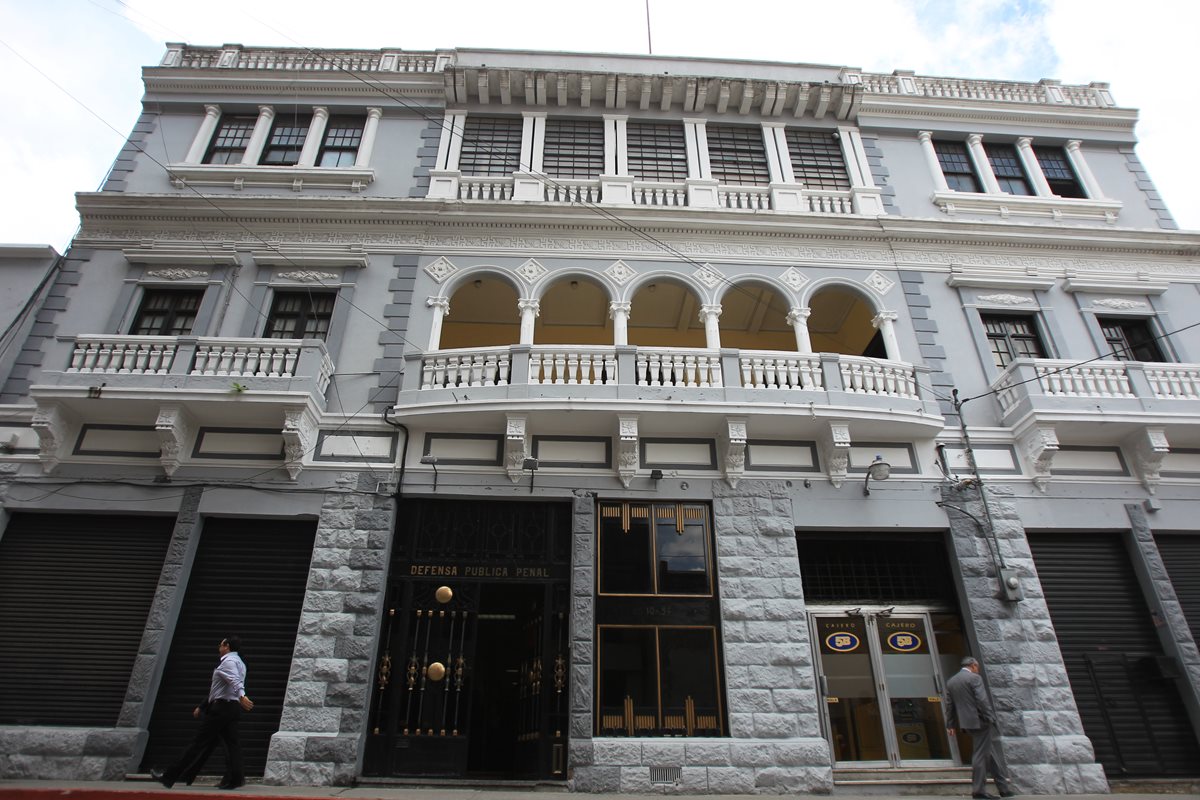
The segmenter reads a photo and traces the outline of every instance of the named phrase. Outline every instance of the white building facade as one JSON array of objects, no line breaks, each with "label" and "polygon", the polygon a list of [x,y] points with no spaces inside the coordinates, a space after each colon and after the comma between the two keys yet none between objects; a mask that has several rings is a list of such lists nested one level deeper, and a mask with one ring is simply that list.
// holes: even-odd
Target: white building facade
[{"label": "white building facade", "polygon": [[182,745],[218,639],[240,634],[256,709],[243,723],[248,766],[267,783],[335,785],[393,779],[546,781],[589,792],[789,793],[964,780],[971,742],[946,736],[941,691],[963,655],[978,656],[994,698],[1004,753],[1023,792],[1105,792],[1119,780],[1200,778],[1200,332],[1200,234],[1179,231],[1135,156],[1135,112],[1117,106],[1105,85],[976,81],[799,64],[484,50],[309,51],[175,45],[145,73],[144,112],[101,191],[78,195],[82,228],[38,294],[0,379],[0,632],[16,655],[0,706],[0,777],[120,778],[165,763]]}]

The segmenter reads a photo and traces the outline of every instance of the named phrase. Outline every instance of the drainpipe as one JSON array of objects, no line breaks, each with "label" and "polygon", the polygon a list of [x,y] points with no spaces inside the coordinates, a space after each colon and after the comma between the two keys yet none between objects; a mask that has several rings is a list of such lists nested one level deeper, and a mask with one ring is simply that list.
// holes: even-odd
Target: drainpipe
[{"label": "drainpipe", "polygon": [[396,488],[392,496],[400,501],[402,494],[402,482],[403,484],[410,435],[407,426],[402,423],[392,420],[388,415],[394,410],[394,406],[384,410],[383,418],[386,423],[404,432],[404,442],[400,457],[399,466],[399,474]]}]

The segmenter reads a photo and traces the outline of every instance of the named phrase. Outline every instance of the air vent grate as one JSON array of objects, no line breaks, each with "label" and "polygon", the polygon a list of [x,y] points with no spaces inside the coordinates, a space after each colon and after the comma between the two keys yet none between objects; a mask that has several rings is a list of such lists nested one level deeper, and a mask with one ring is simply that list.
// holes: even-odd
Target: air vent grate
[{"label": "air vent grate", "polygon": [[650,766],[649,771],[650,783],[653,785],[678,785],[681,779],[681,766]]}]

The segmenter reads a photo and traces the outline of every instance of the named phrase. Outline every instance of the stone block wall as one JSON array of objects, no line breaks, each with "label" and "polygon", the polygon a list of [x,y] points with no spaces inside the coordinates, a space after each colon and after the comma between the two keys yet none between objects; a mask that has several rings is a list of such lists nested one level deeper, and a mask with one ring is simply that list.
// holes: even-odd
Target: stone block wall
[{"label": "stone block wall", "polygon": [[282,785],[349,785],[355,780],[366,729],[376,649],[386,591],[386,579],[397,506],[393,497],[374,493],[378,479],[367,472],[342,474],[336,489],[328,492],[321,510],[307,586],[279,732],[272,736],[263,783]]}]

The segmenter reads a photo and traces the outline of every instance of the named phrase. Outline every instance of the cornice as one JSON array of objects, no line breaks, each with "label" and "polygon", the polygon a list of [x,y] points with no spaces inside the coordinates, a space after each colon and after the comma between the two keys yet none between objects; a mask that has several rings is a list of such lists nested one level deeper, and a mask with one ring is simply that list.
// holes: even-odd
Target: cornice
[{"label": "cornice", "polygon": [[917,127],[928,129],[938,123],[981,123],[985,125],[1014,125],[1022,127],[1063,127],[1084,129],[1094,132],[1106,131],[1119,136],[1120,141],[1133,141],[1133,133],[1137,120],[1137,111],[1128,109],[1020,104],[994,101],[931,99],[927,98],[868,94],[860,101],[856,121],[865,128],[887,127],[888,120],[913,120]]},{"label": "cornice", "polygon": [[444,102],[444,90],[439,76],[427,76],[414,80],[418,76],[404,75],[379,79],[374,75],[366,82],[340,76],[316,76],[293,79],[290,75],[272,78],[256,74],[249,78],[240,78],[233,75],[204,72],[194,75],[146,76],[144,82],[148,102],[163,101],[158,95],[171,95],[175,94],[202,95],[209,101],[215,95],[229,94],[267,98],[275,97],[318,96],[374,97],[385,100],[392,95]]}]

